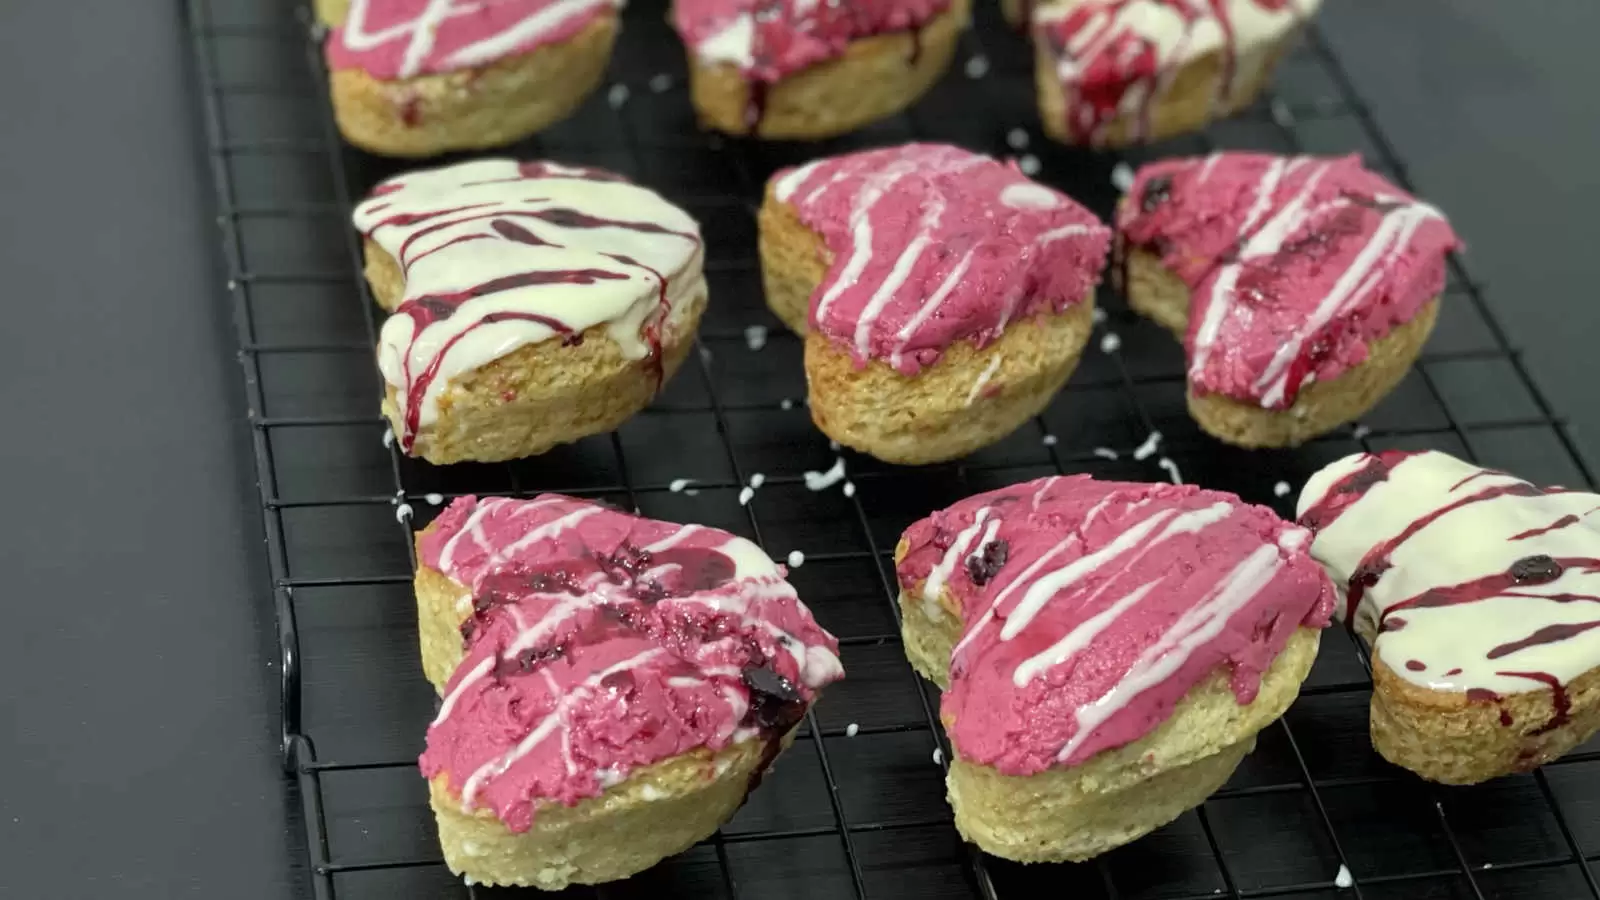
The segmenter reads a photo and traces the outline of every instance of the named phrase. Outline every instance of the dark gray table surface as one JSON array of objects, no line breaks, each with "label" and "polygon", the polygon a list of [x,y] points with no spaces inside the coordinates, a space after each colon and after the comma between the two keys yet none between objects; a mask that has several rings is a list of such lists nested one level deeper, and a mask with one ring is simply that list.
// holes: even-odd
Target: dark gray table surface
[{"label": "dark gray table surface", "polygon": [[[178,4],[146,0],[10,0],[0,7],[0,83],[7,85],[0,156],[5,238],[0,244],[7,322],[0,335],[7,433],[0,455],[10,506],[0,546],[11,613],[0,630],[0,702],[6,783],[0,794],[0,897],[299,897],[309,892],[277,760],[270,622],[236,369]],[[1582,113],[1600,69],[1590,36],[1600,32],[1600,5],[1586,0],[1509,4],[1496,0],[1334,0],[1323,25],[1424,193],[1447,210],[1470,245],[1468,261],[1544,391],[1572,426],[1591,462],[1600,458],[1600,408],[1591,399],[1600,311],[1588,283],[1593,212],[1600,200],[1600,120]]]}]

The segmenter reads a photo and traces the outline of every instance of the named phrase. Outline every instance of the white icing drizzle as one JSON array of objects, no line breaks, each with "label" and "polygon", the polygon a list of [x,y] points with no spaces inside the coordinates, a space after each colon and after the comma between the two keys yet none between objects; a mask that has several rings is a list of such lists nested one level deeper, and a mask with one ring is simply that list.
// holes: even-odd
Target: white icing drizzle
[{"label": "white icing drizzle", "polygon": [[[1576,561],[1600,559],[1600,495],[1575,491],[1542,492],[1515,476],[1475,466],[1440,452],[1429,451],[1405,457],[1316,534],[1310,550],[1343,592],[1365,559],[1401,539],[1388,555],[1389,566],[1362,593],[1355,615],[1359,631],[1369,638],[1378,622],[1387,626],[1377,633],[1374,652],[1397,675],[1418,686],[1440,691],[1486,690],[1501,695],[1537,690],[1547,686],[1527,677],[1506,673],[1544,673],[1564,684],[1600,665],[1600,568]],[[1311,477],[1298,500],[1299,514],[1314,511],[1336,485],[1375,459],[1359,453],[1336,461]],[[1434,606],[1402,606],[1426,592],[1478,584],[1461,603]],[[1518,584],[1508,575],[1515,564],[1537,555],[1566,563]],[[1349,610],[1341,603],[1338,615],[1348,620]]]},{"label": "white icing drizzle", "polygon": [[[384,322],[378,349],[379,367],[405,417],[410,385],[427,377],[417,422],[423,426],[436,419],[438,397],[453,378],[525,346],[561,335],[551,322],[572,335],[603,323],[627,359],[644,359],[651,350],[643,335],[646,326],[678,311],[691,296],[704,291],[698,226],[688,215],[649,190],[598,172],[546,163],[522,165],[509,159],[485,159],[407,174],[383,183],[354,210],[354,225],[398,261],[406,281],[401,311]],[[438,297],[461,298],[451,314],[428,321],[421,329],[405,309],[413,300]],[[667,310],[662,310],[660,278],[666,278]]]},{"label": "white icing drizzle", "polygon": [[1270,583],[1282,565],[1279,545],[1263,544],[1245,558],[1199,603],[1187,611],[1162,634],[1161,638],[1145,649],[1120,681],[1095,701],[1079,707],[1076,713],[1077,728],[1058,755],[1058,760],[1065,760],[1105,722],[1145,691],[1165,681],[1186,662],[1195,649],[1213,639],[1226,625],[1230,618],[1246,605]]},{"label": "white icing drizzle", "polygon": [[972,385],[964,402],[964,406],[968,407],[972,406],[1000,366],[1003,361],[1003,355],[996,353],[992,359]]},{"label": "white icing drizzle", "polygon": [[931,620],[939,618],[939,596],[955,567],[965,556],[975,537],[979,534],[992,510],[987,506],[977,512],[972,523],[957,534],[939,561],[933,568],[924,583],[922,593],[924,611]]},{"label": "white icing drizzle", "polygon": [[808,490],[819,491],[827,489],[845,478],[845,462],[843,457],[837,457],[832,467],[825,472],[820,472],[809,470],[803,473],[804,484]]}]

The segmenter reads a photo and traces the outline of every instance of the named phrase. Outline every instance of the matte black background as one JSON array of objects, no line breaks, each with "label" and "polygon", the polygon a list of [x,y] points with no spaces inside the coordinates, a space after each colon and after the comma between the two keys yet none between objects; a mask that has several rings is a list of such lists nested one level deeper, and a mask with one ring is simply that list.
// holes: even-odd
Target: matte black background
[{"label": "matte black background", "polygon": [[[9,0],[0,6],[1,182],[6,234],[0,245],[5,321],[0,327],[0,381],[7,404],[0,464],[9,503],[1,543],[9,609],[0,632],[1,719],[0,896],[293,898],[306,888],[277,763],[275,693],[257,523],[227,319],[178,4],[149,0]],[[1324,11],[1323,26],[1423,192],[1448,210],[1470,244],[1469,261],[1545,392],[1571,420],[1592,461],[1600,434],[1592,340],[1600,332],[1600,308],[1589,285],[1591,214],[1599,195],[1600,124],[1585,111],[1600,64],[1592,50],[1600,6],[1588,0],[1404,0],[1341,0]]]}]

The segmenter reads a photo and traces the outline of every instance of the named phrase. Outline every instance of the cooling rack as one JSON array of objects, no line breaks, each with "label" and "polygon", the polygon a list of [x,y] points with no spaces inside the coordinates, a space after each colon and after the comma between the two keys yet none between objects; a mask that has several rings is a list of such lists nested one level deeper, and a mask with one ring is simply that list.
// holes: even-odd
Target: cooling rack
[{"label": "cooling rack", "polygon": [[[218,294],[234,311],[271,576],[272,607],[261,611],[280,641],[284,782],[318,898],[495,897],[515,892],[466,886],[443,868],[415,759],[435,700],[417,665],[411,538],[449,498],[465,493],[597,496],[656,517],[718,526],[754,539],[776,558],[805,555],[791,578],[824,625],[840,636],[848,676],[809,715],[801,738],[734,820],[704,844],[624,883],[569,891],[571,897],[845,898],[856,897],[1208,900],[1212,898],[1600,898],[1592,864],[1600,855],[1600,752],[1590,745],[1541,771],[1470,788],[1433,787],[1377,759],[1366,741],[1370,682],[1359,646],[1333,629],[1299,700],[1217,795],[1157,833],[1088,864],[1023,867],[986,857],[959,841],[944,803],[936,691],[915,677],[899,649],[891,553],[900,530],[928,511],[978,491],[1060,471],[1139,480],[1186,478],[1291,512],[1294,490],[1318,467],[1353,450],[1435,447],[1544,481],[1591,486],[1594,480],[1459,259],[1453,259],[1439,325],[1419,365],[1364,422],[1292,451],[1247,453],[1206,439],[1185,414],[1182,348],[1103,287],[1099,304],[1108,311],[1068,389],[1029,427],[957,464],[909,470],[834,449],[809,423],[799,345],[762,305],[753,213],[770,172],[817,155],[908,140],[941,140],[1006,157],[1109,217],[1120,163],[1226,148],[1363,155],[1368,165],[1409,186],[1408,173],[1315,29],[1286,61],[1267,99],[1205,133],[1115,157],[1048,145],[1038,133],[1027,46],[983,3],[948,75],[911,111],[847,137],[810,146],[767,145],[708,136],[694,129],[681,51],[658,2],[631,5],[606,84],[573,118],[509,152],[610,167],[665,193],[702,221],[712,299],[693,358],[649,409],[617,430],[523,462],[436,468],[395,453],[376,410],[375,311],[360,277],[359,245],[346,220],[353,199],[400,166],[343,147],[332,124],[316,35],[307,13],[271,0],[186,0],[196,79],[228,281]],[[843,462],[845,479],[813,492],[803,477]]]}]

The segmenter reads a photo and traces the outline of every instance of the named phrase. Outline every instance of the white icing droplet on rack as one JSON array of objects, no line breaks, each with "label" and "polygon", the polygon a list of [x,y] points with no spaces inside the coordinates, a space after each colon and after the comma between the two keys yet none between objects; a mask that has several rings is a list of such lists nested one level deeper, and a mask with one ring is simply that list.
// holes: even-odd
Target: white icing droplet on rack
[{"label": "white icing droplet on rack", "polygon": [[801,567],[805,561],[805,557],[804,553],[798,550],[794,550],[789,553],[786,560],[789,567],[794,568]]},{"label": "white icing droplet on rack", "polygon": [[1354,879],[1346,865],[1341,865],[1335,877],[1335,883],[1338,888],[1345,889],[1352,887],[1354,883]]},{"label": "white icing droplet on rack", "polygon": [[749,480],[749,486],[753,489],[759,489],[765,484],[765,474],[757,472],[752,475]]},{"label": "white icing droplet on rack", "polygon": [[382,438],[382,443],[385,448],[389,448],[393,446],[395,439],[395,435],[392,426],[386,426]]},{"label": "white icing droplet on rack", "polygon": [[1007,143],[1012,149],[1021,150],[1026,148],[1029,143],[1029,136],[1026,130],[1019,127],[1010,130],[1007,135]]},{"label": "white icing droplet on rack", "polygon": [[1166,471],[1172,483],[1180,485],[1184,483],[1177,465],[1174,461],[1169,458],[1163,456],[1158,459],[1158,466]]},{"label": "white icing droplet on rack", "polygon": [[397,490],[397,491],[390,501],[392,505],[397,505],[403,502],[405,498],[405,489]]},{"label": "white icing droplet on rack", "polygon": [[679,478],[672,480],[669,484],[669,490],[673,492],[683,492],[693,480],[688,478]]},{"label": "white icing droplet on rack", "polygon": [[1133,185],[1135,178],[1134,171],[1126,162],[1117,162],[1113,168],[1111,174],[1111,183],[1119,192],[1126,193]]},{"label": "white icing droplet on rack", "polygon": [[650,89],[655,93],[664,93],[672,87],[673,81],[671,75],[664,73],[659,73],[651,78],[649,82]]},{"label": "white icing droplet on rack", "polygon": [[1372,430],[1369,426],[1357,423],[1354,427],[1352,433],[1355,440],[1363,440],[1371,434]]},{"label": "white icing droplet on rack", "polygon": [[444,498],[442,494],[438,493],[428,493],[424,495],[424,501],[433,506],[439,506],[444,502]]},{"label": "white icing droplet on rack", "polygon": [[683,491],[684,494],[691,497],[698,496],[700,492],[699,489],[693,488],[688,488]]},{"label": "white icing droplet on rack", "polygon": [[1040,160],[1035,156],[1031,154],[1026,154],[1018,159],[1018,165],[1020,170],[1023,174],[1031,177],[1039,173],[1042,167]]},{"label": "white icing droplet on rack", "polygon": [[1295,124],[1295,117],[1291,109],[1279,99],[1273,99],[1270,105],[1271,116],[1275,123],[1284,129],[1292,129]]},{"label": "white icing droplet on rack", "polygon": [[607,101],[609,106],[614,110],[619,109],[627,102],[630,93],[629,88],[624,84],[618,83],[611,86],[607,94]]},{"label": "white icing droplet on rack", "polygon": [[1119,454],[1115,450],[1108,447],[1098,446],[1092,449],[1092,453],[1097,457],[1108,460],[1114,461],[1119,459]]},{"label": "white icing droplet on rack", "polygon": [[1160,431],[1151,431],[1144,442],[1133,451],[1132,455],[1135,460],[1143,461],[1154,455],[1162,439]]},{"label": "white icing droplet on rack", "polygon": [[753,498],[755,493],[753,488],[747,486],[741,489],[738,499],[739,505],[744,506],[749,504]]},{"label": "white icing droplet on rack", "polygon": [[1043,445],[1047,447],[1055,447],[1058,443],[1058,439],[1056,435],[1047,433],[1042,438]]},{"label": "white icing droplet on rack", "polygon": [[709,364],[712,359],[712,352],[705,345],[699,345],[697,348],[699,355],[702,361]]},{"label": "white icing droplet on rack", "polygon": [[1493,863],[1485,863],[1480,867],[1484,870],[1488,870],[1493,868]]},{"label": "white icing droplet on rack", "polygon": [[842,489],[844,496],[848,498],[855,496],[856,488],[853,482],[846,481]]},{"label": "white icing droplet on rack", "polygon": [[989,62],[986,56],[979,54],[969,58],[965,65],[965,73],[969,78],[976,79],[984,77],[989,72]]},{"label": "white icing droplet on rack", "polygon": [[1108,354],[1114,353],[1120,349],[1121,343],[1120,336],[1112,331],[1103,336],[1100,345],[1101,351]]},{"label": "white icing droplet on rack", "polygon": [[779,408],[786,411],[794,409],[794,401],[789,398],[783,398],[779,404]]},{"label": "white icing droplet on rack", "polygon": [[409,520],[413,511],[411,506],[407,503],[401,503],[396,508],[395,512],[396,520],[403,522]]},{"label": "white icing droplet on rack", "polygon": [[845,732],[847,737],[855,737],[859,732],[859,725],[853,722],[848,724]]},{"label": "white icing droplet on rack", "polygon": [[1000,202],[1010,208],[1025,210],[1036,210],[1051,209],[1061,205],[1061,197],[1054,192],[1040,185],[1028,183],[1011,184],[1000,192]]},{"label": "white icing droplet on rack", "polygon": [[836,452],[840,450],[840,444],[835,440],[829,439],[829,449]]},{"label": "white icing droplet on rack", "polygon": [[943,765],[943,755],[942,748],[936,747],[933,751],[932,758],[935,765]]},{"label": "white icing droplet on rack", "polygon": [[1097,324],[1105,322],[1109,316],[1104,309],[1097,306],[1092,310],[1091,317],[1093,322]]},{"label": "white icing droplet on rack", "polygon": [[824,473],[811,470],[806,471],[803,476],[806,487],[812,491],[822,491],[845,479],[845,460],[841,457],[837,457],[832,467]]},{"label": "white icing droplet on rack", "polygon": [[763,325],[753,325],[744,328],[744,335],[748,348],[753,351],[759,351],[765,346],[768,336],[768,328]]},{"label": "white icing droplet on rack", "polygon": [[1286,497],[1291,493],[1292,489],[1291,485],[1285,481],[1278,481],[1274,486],[1273,490],[1275,497]]}]

